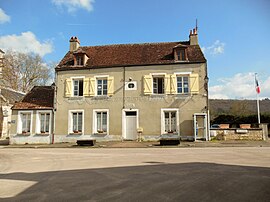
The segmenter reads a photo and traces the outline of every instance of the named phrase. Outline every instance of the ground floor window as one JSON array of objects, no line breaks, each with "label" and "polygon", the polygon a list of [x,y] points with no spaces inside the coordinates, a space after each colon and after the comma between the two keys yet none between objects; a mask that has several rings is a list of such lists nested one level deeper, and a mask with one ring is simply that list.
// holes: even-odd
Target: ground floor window
[{"label": "ground floor window", "polygon": [[106,133],[104,134],[108,133],[108,110],[95,110],[94,113],[94,133],[102,134]]},{"label": "ground floor window", "polygon": [[71,110],[69,113],[69,133],[75,134],[79,134],[83,133],[84,117],[83,110]]},{"label": "ground floor window", "polygon": [[178,109],[163,109],[162,112],[162,129],[162,133],[169,134],[174,134],[178,133],[178,115]]},{"label": "ground floor window", "polygon": [[29,134],[31,133],[32,125],[32,113],[34,112],[30,111],[22,111],[17,114],[19,114],[18,118],[17,133],[20,134]]},{"label": "ground floor window", "polygon": [[22,133],[30,133],[31,129],[31,113],[23,113],[21,114],[22,120]]},{"label": "ground floor window", "polygon": [[41,113],[39,114],[40,118],[40,133],[49,133],[50,131],[50,113]]},{"label": "ground floor window", "polygon": [[73,132],[76,133],[81,133],[82,131],[82,112],[74,112],[72,113],[73,123]]}]

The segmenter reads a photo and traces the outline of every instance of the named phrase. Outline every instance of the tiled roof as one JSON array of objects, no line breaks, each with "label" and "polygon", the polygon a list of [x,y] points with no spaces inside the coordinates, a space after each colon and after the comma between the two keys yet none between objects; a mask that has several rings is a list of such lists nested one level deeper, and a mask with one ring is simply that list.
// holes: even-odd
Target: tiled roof
[{"label": "tiled roof", "polygon": [[202,62],[206,62],[206,60],[199,46],[200,45],[190,45],[188,40],[183,42],[173,42],[155,43],[133,44],[108,45],[100,46],[84,46],[80,47],[77,51],[82,51],[86,53],[89,58],[86,65],[84,67],[80,66],[74,66],[74,58],[73,53],[69,51],[64,57],[55,70],[61,70],[73,68],[95,68],[104,67],[127,66],[147,65],[162,64],[172,64],[177,63],[174,59],[173,49],[177,47],[186,47],[188,60],[189,61],[182,61],[188,63]]},{"label": "tiled roof", "polygon": [[8,102],[10,104],[14,104],[16,102],[20,101],[25,95],[24,93],[18,92],[11,89],[6,88],[2,88],[1,90],[1,94],[5,100],[5,102]]},{"label": "tiled roof", "polygon": [[36,86],[32,88],[32,90],[28,93],[27,93],[21,102],[15,103],[12,109],[53,109],[54,97],[54,90],[53,86]]}]

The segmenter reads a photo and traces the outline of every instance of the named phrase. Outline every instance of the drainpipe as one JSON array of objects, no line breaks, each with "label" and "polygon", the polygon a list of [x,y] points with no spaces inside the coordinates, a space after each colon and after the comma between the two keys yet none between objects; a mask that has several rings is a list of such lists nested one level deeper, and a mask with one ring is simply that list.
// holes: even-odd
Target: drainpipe
[{"label": "drainpipe", "polygon": [[125,76],[126,72],[126,68],[124,66],[123,68],[123,104],[122,109],[125,109],[125,81],[126,79],[125,80],[126,74]]},{"label": "drainpipe", "polygon": [[209,142],[210,138],[210,120],[209,105],[209,92],[208,88],[209,90],[208,86],[209,80],[207,68],[207,61],[205,64],[205,76],[204,81],[205,79],[205,83],[204,86],[205,84],[206,96],[207,101],[206,105],[207,121],[207,139]]},{"label": "drainpipe", "polygon": [[54,96],[53,111],[52,109],[53,113],[53,129],[51,141],[51,144],[54,144],[55,126],[56,125],[55,123],[56,117],[55,119],[55,114],[57,102],[57,84],[56,86],[57,80],[57,74],[55,70],[55,81],[54,92]]}]

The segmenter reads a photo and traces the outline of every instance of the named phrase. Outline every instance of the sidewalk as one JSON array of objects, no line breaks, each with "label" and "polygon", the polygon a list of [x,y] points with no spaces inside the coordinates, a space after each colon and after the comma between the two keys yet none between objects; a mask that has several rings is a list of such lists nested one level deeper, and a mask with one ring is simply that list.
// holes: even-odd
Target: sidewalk
[{"label": "sidewalk", "polygon": [[93,146],[79,146],[75,143],[62,143],[52,144],[46,145],[48,144],[36,144],[14,145],[7,145],[5,140],[5,144],[1,144],[2,143],[0,140],[0,146],[3,148],[183,148],[206,147],[270,147],[270,140],[264,141],[252,141],[236,140],[234,141],[197,141],[195,142],[181,141],[179,145],[160,146],[159,142],[148,142],[126,141],[106,141],[98,142]]}]

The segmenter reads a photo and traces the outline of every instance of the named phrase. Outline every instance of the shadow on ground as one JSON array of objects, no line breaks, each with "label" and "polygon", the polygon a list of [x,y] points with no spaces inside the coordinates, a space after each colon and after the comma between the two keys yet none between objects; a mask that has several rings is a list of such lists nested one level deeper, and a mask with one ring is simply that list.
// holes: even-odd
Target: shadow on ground
[{"label": "shadow on ground", "polygon": [[35,181],[36,183],[15,196],[8,198],[0,198],[0,201],[156,201],[253,201],[269,201],[270,197],[270,169],[268,168],[226,165],[205,163],[168,164],[152,161],[154,162],[143,162],[150,165],[145,166],[123,167],[95,169],[76,170],[49,172],[33,173],[21,173],[1,174],[0,179],[7,180]]}]

